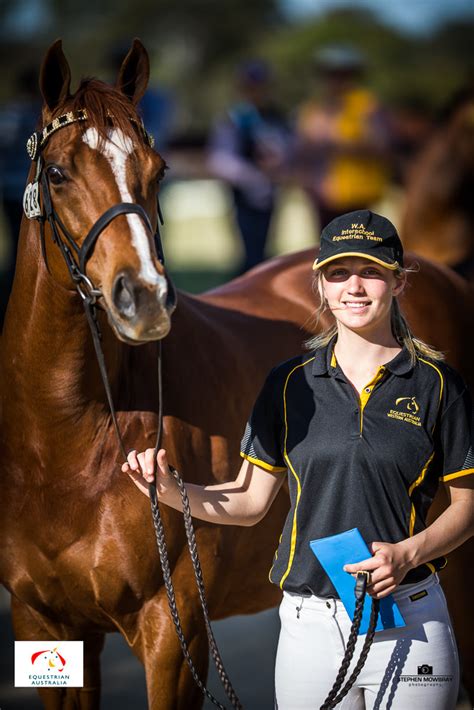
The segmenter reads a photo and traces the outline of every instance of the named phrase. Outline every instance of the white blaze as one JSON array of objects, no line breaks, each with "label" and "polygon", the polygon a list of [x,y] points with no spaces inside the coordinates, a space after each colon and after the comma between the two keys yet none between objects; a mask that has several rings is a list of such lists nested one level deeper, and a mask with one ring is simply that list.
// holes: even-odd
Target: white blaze
[{"label": "white blaze", "polygon": [[[118,187],[122,202],[134,202],[127,185],[126,166],[128,157],[133,151],[133,143],[131,139],[124,135],[122,131],[114,128],[108,132],[109,140],[104,141],[102,152],[109,162]],[[131,231],[132,243],[138,255],[141,267],[139,274],[140,278],[151,285],[159,285],[160,296],[165,294],[167,288],[166,279],[157,272],[153,262],[148,239],[143,222],[137,214],[127,214],[126,217]],[[92,149],[99,150],[99,134],[96,128],[90,127],[84,134],[82,140]]]}]

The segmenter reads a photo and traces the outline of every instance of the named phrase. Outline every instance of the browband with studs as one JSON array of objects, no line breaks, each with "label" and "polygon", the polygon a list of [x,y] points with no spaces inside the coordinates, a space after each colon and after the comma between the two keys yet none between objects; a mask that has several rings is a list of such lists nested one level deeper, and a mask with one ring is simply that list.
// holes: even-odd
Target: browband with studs
[{"label": "browband with studs", "polygon": [[[36,161],[42,148],[52,134],[64,126],[80,121],[87,120],[88,116],[86,109],[80,109],[74,112],[72,111],[55,118],[40,131],[35,131],[30,137],[27,142],[26,147],[27,152],[32,161]],[[148,145],[153,148],[154,144],[154,138],[146,130],[141,120],[130,117],[130,121],[137,125]],[[114,118],[111,114],[109,118]]]}]

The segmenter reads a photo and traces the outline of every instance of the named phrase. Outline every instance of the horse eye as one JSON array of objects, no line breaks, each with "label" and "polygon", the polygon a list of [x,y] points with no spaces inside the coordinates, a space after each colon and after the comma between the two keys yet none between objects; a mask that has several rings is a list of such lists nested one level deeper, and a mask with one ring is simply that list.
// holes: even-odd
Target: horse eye
[{"label": "horse eye", "polygon": [[51,183],[55,185],[59,185],[67,179],[59,167],[52,165],[47,168],[48,177]]},{"label": "horse eye", "polygon": [[162,180],[165,176],[166,171],[169,169],[169,166],[165,163],[162,167],[157,176],[157,181],[158,183],[162,181]]}]

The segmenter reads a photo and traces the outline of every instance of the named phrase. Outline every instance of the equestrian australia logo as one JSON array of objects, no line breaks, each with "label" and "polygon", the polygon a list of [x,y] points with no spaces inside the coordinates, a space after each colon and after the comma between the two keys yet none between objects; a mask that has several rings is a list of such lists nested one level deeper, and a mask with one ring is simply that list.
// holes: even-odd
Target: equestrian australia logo
[{"label": "equestrian australia logo", "polygon": [[84,656],[83,649],[83,641],[15,641],[14,660],[15,665],[14,674],[14,681],[15,687],[56,687],[60,686],[69,687],[83,687],[83,660]]},{"label": "equestrian australia logo", "polygon": [[395,406],[398,409],[391,409],[387,412],[387,416],[391,418],[418,426],[421,426],[421,419],[418,415],[420,408],[415,396],[403,396],[405,397],[400,397],[395,400]]}]

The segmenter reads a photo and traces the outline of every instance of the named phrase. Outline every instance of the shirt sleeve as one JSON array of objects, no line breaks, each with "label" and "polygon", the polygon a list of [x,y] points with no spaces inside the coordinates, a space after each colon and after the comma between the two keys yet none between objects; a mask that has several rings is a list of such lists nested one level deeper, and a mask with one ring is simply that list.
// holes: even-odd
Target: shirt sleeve
[{"label": "shirt sleeve", "polygon": [[473,419],[473,404],[469,391],[465,388],[446,409],[441,417],[440,440],[442,452],[441,469],[441,480],[445,482],[474,473],[474,442]]},{"label": "shirt sleeve", "polygon": [[267,378],[255,403],[244,433],[241,444],[241,456],[250,462],[266,470],[273,472],[286,471],[282,451],[283,421],[281,415],[281,408],[278,403],[278,395],[279,389],[274,369]]}]

